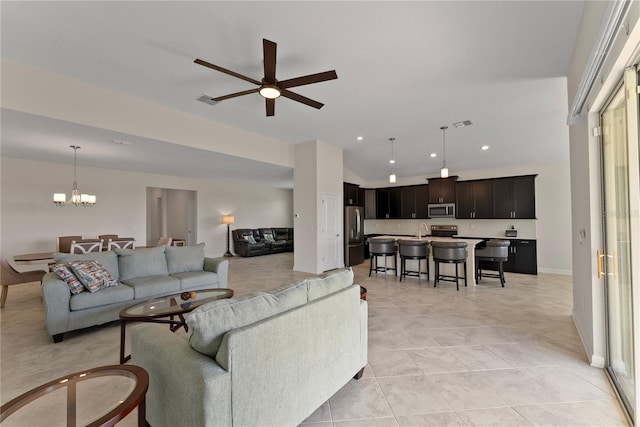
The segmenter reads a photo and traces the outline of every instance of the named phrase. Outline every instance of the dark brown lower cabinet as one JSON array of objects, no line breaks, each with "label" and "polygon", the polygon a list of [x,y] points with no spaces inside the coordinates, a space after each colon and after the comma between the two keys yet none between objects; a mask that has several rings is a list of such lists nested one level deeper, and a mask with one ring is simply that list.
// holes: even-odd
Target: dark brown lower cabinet
[{"label": "dark brown lower cabinet", "polygon": [[[508,261],[503,263],[503,268],[505,272],[510,272],[526,274],[532,274],[537,275],[537,259],[536,240],[520,239],[510,239],[511,243],[509,247],[509,256]],[[497,263],[489,263],[483,262],[483,269],[494,270],[498,270]]]}]

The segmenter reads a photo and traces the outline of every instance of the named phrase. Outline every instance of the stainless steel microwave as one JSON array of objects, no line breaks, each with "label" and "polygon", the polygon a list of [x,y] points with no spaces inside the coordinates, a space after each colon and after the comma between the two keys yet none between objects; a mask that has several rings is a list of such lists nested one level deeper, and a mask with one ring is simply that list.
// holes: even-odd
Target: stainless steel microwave
[{"label": "stainless steel microwave", "polygon": [[455,203],[447,203],[443,204],[428,204],[428,216],[431,218],[455,218]]}]

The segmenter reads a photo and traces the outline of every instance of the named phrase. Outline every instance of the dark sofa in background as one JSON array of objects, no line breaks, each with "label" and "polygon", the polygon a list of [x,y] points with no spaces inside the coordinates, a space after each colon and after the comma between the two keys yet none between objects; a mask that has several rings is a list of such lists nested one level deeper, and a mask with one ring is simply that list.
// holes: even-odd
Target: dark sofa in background
[{"label": "dark sofa in background", "polygon": [[[293,251],[293,228],[276,227],[272,228],[246,229],[238,229],[232,230],[232,236],[234,244],[234,251],[238,256],[248,257],[288,251]],[[253,237],[255,243],[249,242],[249,236]]]}]

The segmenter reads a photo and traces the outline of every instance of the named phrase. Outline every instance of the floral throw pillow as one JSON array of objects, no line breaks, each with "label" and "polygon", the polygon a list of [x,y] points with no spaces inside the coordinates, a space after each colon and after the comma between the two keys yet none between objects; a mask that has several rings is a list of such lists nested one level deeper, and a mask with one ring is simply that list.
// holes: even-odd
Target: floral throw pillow
[{"label": "floral throw pillow", "polygon": [[77,278],[68,264],[55,264],[51,266],[51,271],[55,272],[59,278],[65,282],[69,288],[72,294],[78,294],[84,291],[85,289],[82,283]]},{"label": "floral throw pillow", "polygon": [[117,282],[113,278],[109,272],[96,261],[72,261],[69,265],[84,287],[92,293],[101,289],[117,285]]},{"label": "floral throw pillow", "polygon": [[273,242],[274,240],[274,238],[272,234],[265,234],[265,239],[270,242]]},{"label": "floral throw pillow", "polygon": [[245,240],[246,240],[250,243],[256,243],[256,241],[253,235],[246,235],[248,236],[244,236]]}]

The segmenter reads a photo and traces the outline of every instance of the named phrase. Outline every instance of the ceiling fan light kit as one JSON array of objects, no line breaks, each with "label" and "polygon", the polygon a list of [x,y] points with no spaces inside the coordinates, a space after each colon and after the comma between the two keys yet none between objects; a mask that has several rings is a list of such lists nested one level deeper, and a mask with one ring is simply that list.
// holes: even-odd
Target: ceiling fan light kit
[{"label": "ceiling fan light kit", "polygon": [[275,99],[281,96],[304,104],[317,109],[321,109],[324,104],[290,91],[291,88],[337,79],[337,73],[333,70],[294,78],[281,81],[276,80],[276,59],[277,43],[263,39],[263,54],[264,76],[261,81],[243,75],[200,59],[194,59],[195,63],[243,80],[258,86],[259,87],[218,97],[205,101],[199,98],[203,102],[210,103],[216,103],[228,99],[254,93],[259,93],[265,100],[266,116],[270,117],[275,115]]},{"label": "ceiling fan light kit", "polygon": [[260,95],[267,99],[275,99],[281,96],[281,92],[280,90],[277,86],[271,85],[263,85],[265,86],[261,87],[259,91]]}]

